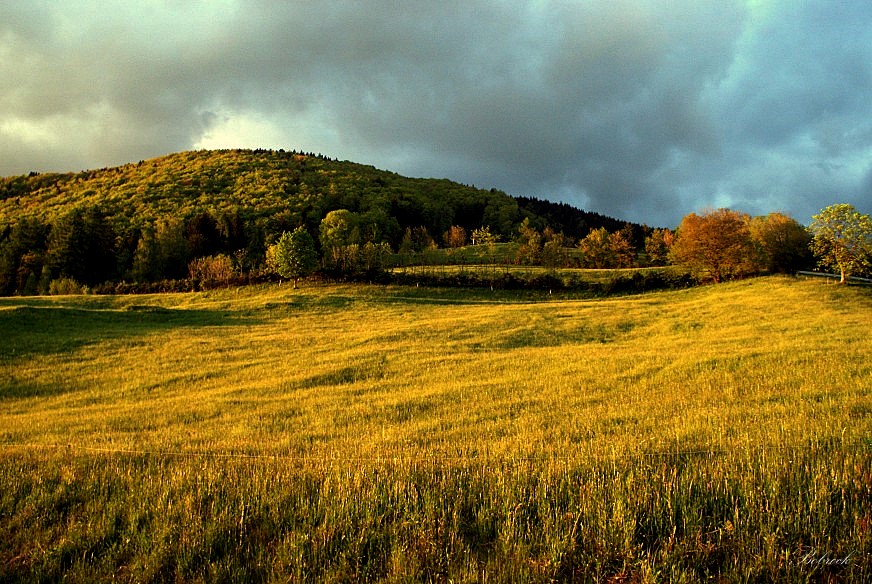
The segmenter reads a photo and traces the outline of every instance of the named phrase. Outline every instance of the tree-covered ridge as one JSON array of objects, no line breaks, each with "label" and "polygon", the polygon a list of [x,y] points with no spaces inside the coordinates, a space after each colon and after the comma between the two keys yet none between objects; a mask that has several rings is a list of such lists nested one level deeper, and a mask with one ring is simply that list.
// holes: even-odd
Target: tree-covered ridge
[{"label": "tree-covered ridge", "polygon": [[444,179],[409,178],[370,166],[297,152],[260,150],[188,151],[112,168],[60,174],[51,173],[26,175],[0,179],[0,224],[13,224],[25,216],[50,223],[76,206],[99,206],[117,229],[140,228],[154,220],[169,216],[187,219],[200,213],[240,213],[246,221],[255,221],[270,233],[304,225],[314,233],[321,219],[331,210],[346,209],[361,214],[363,222],[378,227],[387,241],[398,246],[406,227],[425,226],[432,234],[440,234],[455,224],[471,230],[486,224],[497,234],[508,238],[525,215],[537,216],[520,206],[517,200],[500,191],[479,189]]},{"label": "tree-covered ridge", "polygon": [[[60,279],[93,286],[106,282],[152,282],[190,278],[220,278],[262,273],[269,248],[284,234],[302,227],[316,239],[327,269],[342,271],[377,268],[391,251],[418,252],[443,243],[448,232],[470,234],[483,228],[498,241],[514,241],[523,222],[544,226],[576,211],[558,206],[559,213],[536,199],[516,199],[496,189],[484,190],[443,179],[410,178],[369,166],[306,153],[262,150],[188,151],[117,167],[71,173],[37,173],[0,179],[0,294],[27,294],[48,292]],[[574,222],[568,241],[605,222],[611,227],[619,221],[589,213],[586,222]],[[327,217],[342,218],[347,227],[339,243],[321,241]],[[550,209],[547,217],[540,216],[534,209]]]},{"label": "tree-covered ridge", "polygon": [[[525,213],[538,219],[532,222],[532,226],[540,230],[549,228],[555,232],[562,233],[567,237],[580,241],[594,229],[604,228],[609,232],[621,231],[628,225],[627,221],[580,209],[563,202],[556,202],[523,196],[517,196],[516,200]],[[651,231],[643,225],[629,223],[633,238],[632,243],[638,246]]]},{"label": "tree-covered ridge", "polygon": [[[36,174],[0,179],[0,294],[30,294],[77,291],[82,285],[101,290],[119,290],[115,285],[160,283],[249,281],[275,275],[297,278],[314,269],[340,277],[381,276],[392,267],[420,264],[467,264],[474,255],[479,263],[567,268],[627,268],[680,264],[702,281],[742,277],[763,271],[791,272],[811,265],[810,234],[795,220],[777,213],[755,218],[727,209],[687,215],[677,231],[632,224],[558,203],[508,195],[495,189],[484,190],[443,179],[415,179],[363,165],[297,152],[255,150],[189,151],[113,168],[64,174]],[[872,263],[866,215],[854,214],[864,220],[847,240],[816,234],[818,256],[835,245],[851,250],[852,263],[837,261],[844,274],[857,275]],[[279,245],[292,232],[312,245]]]}]

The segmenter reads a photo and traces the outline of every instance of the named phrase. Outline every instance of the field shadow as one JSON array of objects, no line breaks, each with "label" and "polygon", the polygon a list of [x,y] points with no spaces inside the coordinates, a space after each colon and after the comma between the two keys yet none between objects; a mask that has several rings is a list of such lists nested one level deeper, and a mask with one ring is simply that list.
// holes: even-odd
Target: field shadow
[{"label": "field shadow", "polygon": [[311,388],[325,386],[345,385],[375,379],[384,379],[386,375],[387,358],[381,355],[380,359],[364,361],[353,366],[345,367],[308,377],[295,384],[294,387],[305,388]]},{"label": "field shadow", "polygon": [[223,327],[256,324],[258,320],[248,315],[244,316],[222,310],[176,309],[145,305],[136,305],[118,309],[36,304],[30,303],[0,310],[0,363],[9,363],[19,359],[43,355],[60,355],[73,352],[82,347],[99,342],[146,336],[183,327]]},{"label": "field shadow", "polygon": [[52,397],[80,390],[80,385],[70,380],[62,382],[56,382],[48,383],[25,379],[17,377],[13,372],[0,376],[0,401],[32,398],[37,397]]}]

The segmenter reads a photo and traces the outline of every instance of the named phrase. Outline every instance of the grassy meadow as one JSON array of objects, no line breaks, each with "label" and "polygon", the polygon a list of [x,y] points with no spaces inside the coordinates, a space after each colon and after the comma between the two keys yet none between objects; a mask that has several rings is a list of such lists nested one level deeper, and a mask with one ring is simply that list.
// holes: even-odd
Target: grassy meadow
[{"label": "grassy meadow", "polygon": [[871,581],[872,572],[872,289],[769,276],[715,286],[593,300],[524,292],[313,284],[270,286],[148,296],[0,298],[0,581],[241,581],[528,582]]}]

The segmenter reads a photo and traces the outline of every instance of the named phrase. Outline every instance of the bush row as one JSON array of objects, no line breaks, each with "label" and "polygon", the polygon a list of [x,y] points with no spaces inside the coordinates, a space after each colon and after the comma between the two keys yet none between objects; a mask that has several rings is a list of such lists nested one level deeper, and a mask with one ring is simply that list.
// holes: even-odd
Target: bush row
[{"label": "bush row", "polygon": [[585,292],[595,295],[605,295],[691,287],[697,283],[689,274],[655,271],[617,274],[601,281],[589,280],[578,274],[540,273],[533,274],[503,273],[488,274],[479,272],[468,272],[451,274],[399,272],[388,274],[390,283],[401,285],[415,285],[433,287],[456,287],[487,288],[509,290],[539,290]]},{"label": "bush row", "polygon": [[[582,292],[594,296],[602,296],[670,289],[687,288],[698,283],[692,276],[686,273],[663,271],[620,273],[599,281],[585,279],[584,274],[570,273],[544,273],[480,272],[440,273],[436,271],[401,272],[369,271],[352,274],[322,273],[311,278],[388,285],[463,288],[488,288],[496,290],[514,290]],[[113,295],[191,292],[279,281],[276,276],[267,274],[252,274],[215,280],[205,279],[183,279],[136,283],[124,282],[108,282],[87,288],[68,278],[53,284],[51,294],[67,294],[88,293]]]}]

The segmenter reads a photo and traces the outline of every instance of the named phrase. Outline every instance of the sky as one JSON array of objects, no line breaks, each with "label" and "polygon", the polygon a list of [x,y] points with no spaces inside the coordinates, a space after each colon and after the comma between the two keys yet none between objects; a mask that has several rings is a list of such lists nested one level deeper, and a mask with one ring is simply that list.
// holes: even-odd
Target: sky
[{"label": "sky", "polygon": [[654,226],[675,227],[685,214],[724,206],[754,215],[783,211],[804,224],[825,205],[843,202],[872,213],[872,4],[865,0],[560,0],[392,0],[39,1],[10,0],[0,3],[0,177],[36,171],[64,172],[118,165],[180,151],[205,148],[271,148],[320,153],[416,177],[445,178],[514,195],[562,201],[579,208]]}]

